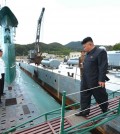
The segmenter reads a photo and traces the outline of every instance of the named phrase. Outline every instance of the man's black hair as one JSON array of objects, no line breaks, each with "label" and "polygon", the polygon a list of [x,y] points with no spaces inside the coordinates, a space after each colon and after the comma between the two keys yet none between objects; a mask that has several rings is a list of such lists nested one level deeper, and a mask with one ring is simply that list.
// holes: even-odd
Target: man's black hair
[{"label": "man's black hair", "polygon": [[1,52],[3,52],[1,48],[0,51]]},{"label": "man's black hair", "polygon": [[93,42],[92,38],[90,37],[86,37],[86,39],[85,37],[81,43],[82,45],[90,41]]}]

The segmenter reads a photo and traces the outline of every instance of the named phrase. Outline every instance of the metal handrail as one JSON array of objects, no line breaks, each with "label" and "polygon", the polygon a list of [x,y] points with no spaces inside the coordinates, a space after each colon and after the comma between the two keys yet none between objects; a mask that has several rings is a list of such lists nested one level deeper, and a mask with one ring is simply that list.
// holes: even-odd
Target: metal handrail
[{"label": "metal handrail", "polygon": [[[48,121],[47,116],[53,114],[54,112],[61,111],[61,108],[60,108],[58,109],[57,109],[47,112],[36,117],[27,121],[16,126],[11,128],[4,132],[2,133],[4,134],[8,134],[9,132],[13,132],[14,131],[18,128],[28,123],[41,117],[45,117],[45,120]],[[67,106],[65,106],[65,109],[70,108],[70,107],[79,105],[79,103],[75,103]],[[61,115],[58,116],[50,119],[50,120],[54,120],[53,119],[61,117]],[[56,113],[55,112],[55,114],[56,114]]]},{"label": "metal handrail", "polygon": [[[36,117],[27,121],[16,126],[11,128],[4,132],[3,133],[3,134],[7,134],[7,133],[15,131],[16,129],[32,121],[44,116],[47,122],[48,118],[47,120],[47,115],[51,115],[50,114],[60,110],[62,109],[60,107],[59,109],[53,110],[49,112],[47,112]],[[61,116],[58,116],[54,118],[60,117]],[[52,119],[54,119],[53,117]]]},{"label": "metal handrail", "polygon": [[112,92],[107,95],[109,96],[113,95],[113,99],[115,94],[116,93],[120,93],[117,91],[120,91],[120,89],[117,90]]},{"label": "metal handrail", "polygon": [[[60,107],[59,109],[56,109],[49,112],[47,112],[36,117],[25,122],[14,127],[7,130],[8,131],[3,132],[3,134],[8,134],[9,132],[13,132],[14,131],[18,128],[32,121],[44,116],[45,117],[45,121],[49,121],[48,120],[47,116],[49,115],[53,115],[55,113],[53,112],[62,111]],[[64,107],[65,109],[75,106],[73,107],[80,105],[80,103],[78,102]],[[120,91],[120,89],[115,91],[111,93],[109,93],[109,96],[112,94],[114,94],[118,92],[119,91]],[[58,116],[51,119],[52,121],[53,119],[61,117],[61,115]],[[92,101],[94,99],[93,97]],[[57,114],[56,112],[55,114]],[[115,95],[113,95],[113,96],[114,96]],[[65,110],[64,111],[65,113]],[[120,110],[119,109],[119,111],[120,111]],[[63,118],[64,118],[64,117],[63,116]]]},{"label": "metal handrail", "polygon": [[60,125],[61,123],[60,130],[60,134],[64,134],[64,123],[65,111],[65,107],[66,97],[66,93],[67,92],[63,91],[62,102],[61,115],[61,120]]},{"label": "metal handrail", "polygon": [[[84,131],[83,130],[81,134],[87,132],[88,132],[88,130],[90,130],[100,125],[101,124],[103,124],[115,118],[119,115],[120,115],[120,100],[119,102],[119,106],[116,108],[112,109],[105,113],[103,113],[97,116],[90,119],[88,119],[88,120],[74,126],[70,127],[66,129],[64,129],[64,123],[63,119],[65,118],[64,114],[65,115],[64,111],[65,112],[64,106],[62,106],[62,109],[61,110],[63,114],[62,115],[61,119],[61,123],[63,127],[62,126],[60,132],[63,132],[61,133],[60,134],[64,133],[65,134],[67,134],[65,133],[69,131],[72,130],[74,131],[71,132],[75,132],[77,131],[72,129],[75,129],[73,128],[79,127],[85,125],[91,122],[92,121],[97,120],[104,116],[104,115],[108,115],[107,114],[112,112],[113,111],[117,110],[117,113],[113,115],[115,116],[110,117],[106,120],[104,121],[100,121],[102,122],[95,124],[97,125],[93,125],[91,128],[91,126],[87,128],[89,129],[86,130],[85,128]],[[63,97],[62,101],[63,99],[63,104],[65,103],[64,100],[65,102],[65,97],[66,97],[64,93]],[[118,90],[113,92],[113,97],[114,95],[117,91],[120,91]],[[112,93],[109,94],[109,95],[110,96]]]},{"label": "metal handrail", "polygon": [[[76,130],[72,130],[72,131],[70,131],[70,133],[74,133],[74,132],[80,132],[80,134],[85,134],[87,132],[111,120],[114,119],[119,115],[116,114],[110,117],[109,117],[109,120],[107,119],[101,120],[99,123],[95,124],[92,125],[92,126],[86,127],[86,128],[76,129]],[[66,130],[64,131],[64,134],[66,134]],[[67,129],[67,134],[69,133]],[[98,118],[99,118],[99,117]],[[81,132],[80,132],[81,131]]]},{"label": "metal handrail", "polygon": [[[101,117],[103,116],[105,119],[105,115],[106,115],[112,112],[113,111],[118,110],[118,108],[114,108],[114,109],[107,111],[109,112],[103,113],[101,114],[92,118],[88,120],[78,124],[74,126],[68,128],[63,131],[67,132],[81,126],[86,125],[86,124],[91,122],[95,120],[97,120]],[[118,115],[118,113],[117,113],[113,115]]]}]

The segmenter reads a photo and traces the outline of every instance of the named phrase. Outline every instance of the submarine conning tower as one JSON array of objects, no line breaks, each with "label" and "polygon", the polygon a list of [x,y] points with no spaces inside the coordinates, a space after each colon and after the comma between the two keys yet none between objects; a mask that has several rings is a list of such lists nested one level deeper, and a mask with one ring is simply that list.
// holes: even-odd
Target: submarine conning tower
[{"label": "submarine conning tower", "polygon": [[[5,26],[5,25],[9,27],[9,26],[13,27],[17,27],[18,23],[18,21],[14,14],[12,12],[9,7],[6,6],[4,7],[0,10],[0,24],[1,26]],[[7,17],[8,18],[7,23],[6,25],[5,22],[5,17]]]},{"label": "submarine conning tower", "polygon": [[5,63],[5,80],[9,86],[14,80],[16,75],[16,71],[15,54],[15,47],[14,42],[15,34],[16,34],[15,30],[18,24],[18,20],[17,19],[13,13],[10,9],[9,7],[5,6],[0,10],[0,18],[1,34],[1,47],[3,50],[3,59]]}]

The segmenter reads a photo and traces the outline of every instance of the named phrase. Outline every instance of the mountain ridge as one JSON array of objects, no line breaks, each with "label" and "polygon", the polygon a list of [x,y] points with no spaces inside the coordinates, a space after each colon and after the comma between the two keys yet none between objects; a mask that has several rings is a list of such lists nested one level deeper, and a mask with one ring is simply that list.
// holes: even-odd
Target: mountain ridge
[{"label": "mountain ridge", "polygon": [[[72,41],[64,45],[57,42],[50,43],[48,44],[41,42],[39,44],[40,50],[43,54],[45,52],[50,54],[63,55],[69,55],[70,52],[79,51],[81,51],[83,49],[82,46],[81,41]],[[15,44],[16,53],[16,56],[28,55],[28,51],[31,50],[35,49],[35,43],[30,43],[32,44],[25,44],[27,45],[23,44],[25,45]],[[107,50],[112,50],[113,48],[113,46],[105,46]],[[102,45],[97,45],[98,47]]]}]

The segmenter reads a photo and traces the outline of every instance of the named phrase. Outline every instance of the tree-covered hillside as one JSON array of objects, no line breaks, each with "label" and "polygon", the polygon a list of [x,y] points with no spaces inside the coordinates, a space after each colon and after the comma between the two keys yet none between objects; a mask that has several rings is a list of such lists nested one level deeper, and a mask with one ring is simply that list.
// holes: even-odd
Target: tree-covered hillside
[{"label": "tree-covered hillside", "polygon": [[[82,50],[82,46],[80,41],[76,41],[78,42],[71,42],[65,45],[59,44],[61,43],[53,42],[55,43],[46,44],[41,42],[39,43],[40,49],[41,52],[43,53],[47,52],[45,53],[60,55],[69,55],[69,53],[74,51],[78,51]],[[35,47],[35,43],[31,43],[33,44],[23,45],[17,44],[15,45],[16,51],[16,56],[28,55],[28,51],[31,50],[33,50]],[[120,43],[118,43],[113,46],[109,45],[105,46],[108,52],[109,51],[116,50],[120,50]],[[97,45],[98,47],[102,45]]]},{"label": "tree-covered hillside", "polygon": [[120,43],[116,43],[113,47],[113,50],[120,50]]},{"label": "tree-covered hillside", "polygon": [[[45,53],[45,52],[50,54],[63,55],[69,55],[69,54],[72,50],[69,48],[67,48],[59,43],[55,42],[54,43],[46,44],[41,42],[39,43],[40,49],[40,51]],[[28,55],[28,51],[31,50],[33,50],[35,47],[35,43],[31,43],[33,44],[23,45],[16,44],[15,46],[16,52],[16,56],[27,55]]]},{"label": "tree-covered hillside", "polygon": [[71,42],[65,45],[65,47],[69,48],[75,51],[79,51],[83,49],[81,42],[82,41],[78,41],[74,42]]}]

